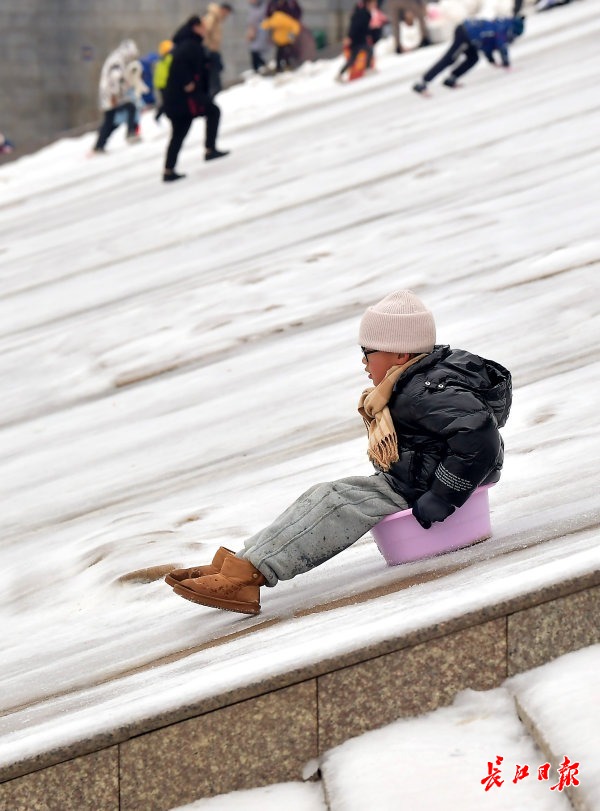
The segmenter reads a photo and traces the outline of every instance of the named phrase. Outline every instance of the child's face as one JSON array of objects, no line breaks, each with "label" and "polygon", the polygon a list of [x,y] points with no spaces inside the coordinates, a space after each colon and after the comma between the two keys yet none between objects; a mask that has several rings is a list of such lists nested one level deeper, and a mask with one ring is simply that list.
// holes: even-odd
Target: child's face
[{"label": "child's face", "polygon": [[383,381],[387,372],[394,366],[406,363],[410,358],[410,354],[400,354],[396,353],[370,350],[368,347],[363,347],[363,363],[366,373],[376,386]]}]

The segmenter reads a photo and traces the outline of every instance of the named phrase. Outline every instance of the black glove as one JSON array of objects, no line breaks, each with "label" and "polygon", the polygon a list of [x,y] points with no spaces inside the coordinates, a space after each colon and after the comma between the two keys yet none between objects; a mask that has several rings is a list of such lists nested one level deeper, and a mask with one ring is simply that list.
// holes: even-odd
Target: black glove
[{"label": "black glove", "polygon": [[455,507],[445,502],[430,491],[427,491],[415,502],[412,509],[412,513],[421,526],[425,529],[429,529],[434,522],[442,522],[455,511]]}]

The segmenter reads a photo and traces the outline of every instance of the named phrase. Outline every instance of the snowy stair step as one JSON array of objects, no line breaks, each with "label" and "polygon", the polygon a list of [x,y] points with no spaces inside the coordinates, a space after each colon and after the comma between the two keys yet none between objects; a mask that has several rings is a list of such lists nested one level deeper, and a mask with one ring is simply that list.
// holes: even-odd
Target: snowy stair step
[{"label": "snowy stair step", "polygon": [[[514,677],[505,684],[513,695],[521,718],[555,772],[562,768],[563,779],[570,782],[572,777],[579,781],[579,786],[564,786],[574,808],[578,811],[598,811],[600,807],[600,763],[598,759],[597,743],[600,736],[600,644],[567,654],[547,664]],[[577,775],[571,771],[577,763]]]},{"label": "snowy stair step", "polygon": [[545,764],[546,757],[537,747],[517,715],[514,700],[507,688],[501,687],[491,691],[479,692],[468,690],[460,693],[452,706],[438,709],[424,716],[399,721],[349,740],[324,755],[321,770],[331,811],[397,811],[401,808],[422,811],[439,811],[443,808],[458,808],[462,811],[514,811],[521,808],[530,811],[571,811],[571,805],[564,791],[552,790],[550,785],[558,782],[557,774],[552,781],[538,781],[538,769]]}]

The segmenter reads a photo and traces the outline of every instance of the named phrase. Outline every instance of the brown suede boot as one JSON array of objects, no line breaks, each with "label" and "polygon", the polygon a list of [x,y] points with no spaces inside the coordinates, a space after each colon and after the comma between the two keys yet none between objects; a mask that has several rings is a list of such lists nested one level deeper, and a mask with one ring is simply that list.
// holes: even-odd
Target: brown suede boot
[{"label": "brown suede boot", "polygon": [[183,582],[185,580],[197,578],[208,575],[217,574],[221,569],[223,562],[226,557],[236,555],[233,551],[221,546],[217,551],[213,559],[211,564],[204,565],[190,568],[175,569],[165,576],[165,582],[172,587]]},{"label": "brown suede boot", "polygon": [[174,591],[180,596],[202,605],[248,614],[258,614],[260,610],[260,586],[264,585],[266,581],[264,577],[248,560],[235,557],[226,557],[219,573],[186,580],[174,587]]}]

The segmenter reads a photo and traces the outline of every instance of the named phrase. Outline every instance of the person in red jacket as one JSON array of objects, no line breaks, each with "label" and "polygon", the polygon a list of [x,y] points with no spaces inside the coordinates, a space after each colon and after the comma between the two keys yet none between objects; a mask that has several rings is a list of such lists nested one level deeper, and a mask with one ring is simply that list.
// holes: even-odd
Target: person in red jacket
[{"label": "person in red jacket", "polygon": [[503,445],[499,430],[507,419],[511,402],[511,375],[503,366],[471,353],[437,344],[433,315],[412,291],[403,290],[394,292],[366,310],[360,323],[359,337],[365,370],[374,385],[363,392],[358,409],[367,430],[368,456],[375,468],[375,475],[350,477],[314,485],[268,526],[249,538],[237,554],[222,546],[210,565],[172,571],[165,579],[177,595],[202,605],[250,614],[260,612],[260,586],[278,584],[318,566],[349,547],[387,515],[412,507],[413,516],[426,529],[446,519],[481,485],[498,481],[503,461]]}]

